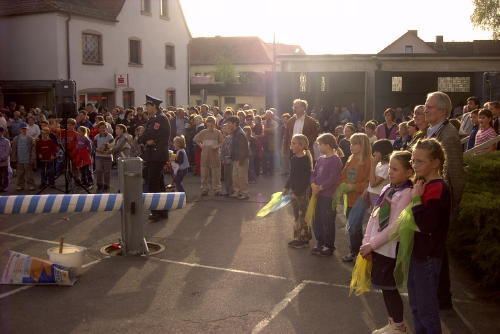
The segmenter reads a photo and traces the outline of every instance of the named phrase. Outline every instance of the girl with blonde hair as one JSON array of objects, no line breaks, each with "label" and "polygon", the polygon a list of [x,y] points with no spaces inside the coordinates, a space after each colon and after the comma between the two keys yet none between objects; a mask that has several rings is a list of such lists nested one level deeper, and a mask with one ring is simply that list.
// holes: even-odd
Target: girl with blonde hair
[{"label": "girl with blonde hair", "polygon": [[294,215],[294,233],[293,240],[288,243],[289,246],[295,248],[304,248],[309,246],[309,242],[312,237],[310,228],[305,220],[305,214],[307,209],[309,198],[309,184],[312,168],[312,157],[309,149],[309,142],[306,136],[302,134],[297,134],[292,137],[290,148],[293,154],[290,164],[291,168],[289,176],[285,186],[284,193],[290,194],[292,198],[292,204]]},{"label": "girl with blonde hair", "polygon": [[[352,154],[348,159],[346,164],[342,172],[341,181],[343,185],[341,188],[343,193],[347,194],[347,202],[346,217],[348,221],[347,227],[349,232],[350,240],[350,253],[341,259],[345,262],[352,262],[358,254],[363,236],[362,231],[362,217],[364,213],[363,209],[356,210],[356,216],[361,215],[361,219],[353,219],[356,217],[351,217],[356,223],[351,223],[350,218],[351,210],[358,200],[365,201],[361,196],[369,184],[371,165],[371,147],[368,136],[363,133],[354,133],[350,139],[350,146]],[[363,203],[359,203],[360,208]]]}]

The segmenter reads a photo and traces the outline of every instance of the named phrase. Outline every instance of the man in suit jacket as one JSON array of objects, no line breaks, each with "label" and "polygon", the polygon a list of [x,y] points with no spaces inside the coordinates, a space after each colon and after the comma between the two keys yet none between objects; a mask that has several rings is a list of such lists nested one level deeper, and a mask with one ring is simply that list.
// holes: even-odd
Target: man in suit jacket
[{"label": "man in suit jacket", "polygon": [[[426,120],[430,125],[427,131],[427,138],[436,138],[442,145],[446,154],[446,162],[444,166],[444,177],[450,188],[452,196],[452,216],[458,212],[458,208],[462,195],[465,183],[465,173],[463,165],[463,152],[458,131],[448,120],[450,116],[452,108],[451,100],[448,95],[442,92],[434,92],[428,94],[424,111]],[[438,293],[439,305],[441,309],[452,309],[448,257],[446,252],[442,264],[440,273]]]},{"label": "man in suit jacket", "polygon": [[293,109],[295,114],[286,122],[284,130],[282,150],[284,157],[290,157],[290,146],[293,135],[298,134],[303,134],[308,138],[311,151],[313,155],[312,147],[319,134],[320,126],[317,120],[311,117],[306,114],[308,104],[306,100],[296,99],[293,103]]}]

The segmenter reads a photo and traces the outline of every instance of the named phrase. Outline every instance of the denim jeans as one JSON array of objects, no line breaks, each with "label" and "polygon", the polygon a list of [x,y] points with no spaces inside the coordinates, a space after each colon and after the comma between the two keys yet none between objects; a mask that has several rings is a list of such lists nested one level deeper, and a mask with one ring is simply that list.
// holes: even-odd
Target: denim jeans
[{"label": "denim jeans", "polygon": [[182,184],[182,182],[184,178],[188,171],[187,167],[186,169],[179,169],[176,174],[174,178],[174,181],[177,193],[178,192],[184,192],[185,194],[185,190]]},{"label": "denim jeans", "polygon": [[42,161],[40,162],[41,170],[41,184],[43,185],[50,184],[54,184],[54,172],[55,170],[54,161]]},{"label": "denim jeans", "polygon": [[412,311],[415,329],[415,334],[438,334],[442,333],[441,328],[437,295],[440,271],[442,260],[438,258],[428,258],[423,260],[412,257],[410,263],[408,282],[409,303]]},{"label": "denim jeans", "polygon": [[334,249],[335,239],[335,226],[336,212],[332,208],[332,197],[325,197],[317,196],[317,204],[314,217],[313,228],[314,234],[318,244],[318,246],[325,246],[329,248]]},{"label": "denim jeans", "polygon": [[347,225],[346,227],[348,230],[350,241],[350,245],[351,253],[356,257],[358,253],[362,243],[363,235],[363,231],[362,231],[365,214],[368,207],[367,201],[360,196],[351,209],[348,214]]}]

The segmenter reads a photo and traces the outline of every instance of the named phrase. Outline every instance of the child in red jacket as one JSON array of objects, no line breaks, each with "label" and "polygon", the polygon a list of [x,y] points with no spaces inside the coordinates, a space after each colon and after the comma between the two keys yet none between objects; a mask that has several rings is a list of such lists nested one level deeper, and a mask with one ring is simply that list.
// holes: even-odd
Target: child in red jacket
[{"label": "child in red jacket", "polygon": [[93,184],[92,169],[92,143],[88,136],[90,130],[84,126],[80,126],[78,129],[78,136],[76,142],[76,146],[74,150],[74,154],[73,163],[79,170],[82,185],[86,187],[91,188]]},{"label": "child in red jacket", "polygon": [[49,137],[50,131],[49,127],[43,127],[41,133],[41,138],[37,141],[36,145],[36,149],[37,155],[39,159],[41,167],[41,181],[40,188],[44,188],[47,184],[50,185],[54,185],[55,164],[54,165],[58,148],[57,144]]}]

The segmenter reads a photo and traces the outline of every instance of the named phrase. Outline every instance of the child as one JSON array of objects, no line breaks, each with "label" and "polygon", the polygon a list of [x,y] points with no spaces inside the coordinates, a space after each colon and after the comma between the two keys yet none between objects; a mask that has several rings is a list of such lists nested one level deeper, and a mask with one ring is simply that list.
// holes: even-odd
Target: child
[{"label": "child", "polygon": [[288,243],[289,247],[300,248],[308,247],[312,237],[310,228],[305,220],[305,214],[307,209],[309,198],[308,194],[309,186],[309,181],[311,177],[312,165],[312,157],[309,148],[309,142],[307,137],[302,134],[295,134],[292,138],[290,148],[293,155],[290,164],[291,165],[290,174],[286,183],[284,193],[289,193],[292,198],[292,203],[294,215],[294,235],[293,240]]},{"label": "child", "polygon": [[[74,130],[76,125],[76,120],[70,117],[67,121],[67,132],[65,129],[61,129],[59,133],[61,143],[64,149],[66,149],[65,144],[66,136],[67,138],[67,143],[68,157],[72,162],[74,158],[74,152],[78,136],[78,132]],[[78,170],[73,164],[72,169],[73,175],[78,178]]]},{"label": "child", "polygon": [[132,138],[130,134],[128,134],[126,125],[121,124],[117,124],[115,130],[116,134],[115,143],[113,147],[112,152],[114,159],[121,157],[130,157],[131,146]]},{"label": "child", "polygon": [[20,134],[15,137],[12,142],[12,161],[17,163],[16,169],[17,175],[17,185],[16,190],[19,191],[24,190],[25,182],[26,182],[30,190],[35,190],[35,185],[33,177],[33,169],[36,165],[36,146],[35,141],[32,137],[27,135],[27,130],[28,126],[25,122],[20,125]]},{"label": "child", "polygon": [[138,138],[144,133],[145,129],[143,126],[137,126],[134,133],[135,135],[132,142],[131,149],[131,156],[134,157],[142,157],[144,147],[143,144],[139,144]]},{"label": "child", "polygon": [[220,159],[222,164],[223,172],[223,179],[224,187],[223,191],[221,195],[224,196],[228,196],[233,193],[232,178],[232,171],[231,148],[231,144],[232,136],[228,128],[227,123],[223,123],[223,132],[226,136],[221,146]]},{"label": "child", "polygon": [[342,162],[344,166],[351,155],[350,142],[350,140],[351,136],[355,133],[356,129],[352,123],[347,123],[344,127],[344,136],[345,137],[340,140],[339,145],[343,152],[343,155]]},{"label": "child", "polygon": [[373,121],[368,121],[365,125],[365,132],[367,135],[369,139],[370,145],[373,145],[376,140],[377,140],[377,136],[375,135],[376,129],[377,124]]},{"label": "child", "polygon": [[75,151],[75,157],[74,164],[79,170],[81,178],[81,182],[84,187],[91,189],[93,185],[92,168],[92,143],[89,138],[88,135],[90,131],[87,127],[81,125],[78,129],[78,136]]},{"label": "child", "polygon": [[[363,193],[368,186],[371,166],[371,148],[367,134],[362,133],[357,133],[351,136],[351,150],[352,154],[342,172],[341,182],[346,184],[346,189],[348,206],[346,210],[347,214],[347,219],[349,219],[351,209]],[[362,230],[362,222],[355,224],[349,224],[350,248],[351,252],[341,259],[345,262],[351,262],[356,258],[363,237]]]},{"label": "child", "polygon": [[411,139],[409,136],[407,122],[403,122],[399,124],[399,134],[396,138],[393,144],[393,148],[395,151],[400,150],[406,150],[408,143]]},{"label": "child", "polygon": [[409,143],[412,142],[413,138],[418,131],[418,129],[414,120],[411,120],[407,122],[408,134],[408,135],[410,138],[407,145],[407,149],[408,149]]},{"label": "child", "polygon": [[37,140],[36,145],[36,149],[40,164],[41,170],[41,181],[40,188],[43,189],[48,184],[52,186],[54,185],[55,160],[58,149],[58,146],[54,142],[49,136],[51,130],[47,127],[41,129],[41,138]]},{"label": "child", "polygon": [[[487,141],[491,139],[496,137],[497,134],[492,126],[492,122],[493,116],[491,111],[487,109],[481,109],[478,114],[479,128],[476,136],[475,143],[474,147],[478,146]],[[496,149],[496,144],[494,144],[489,147],[484,148],[476,152],[476,154],[483,154],[492,151]]]},{"label": "child", "polygon": [[11,145],[9,140],[5,136],[6,132],[4,127],[0,125],[0,192],[6,192],[9,185],[9,169],[10,163]]},{"label": "child", "polygon": [[112,162],[113,157],[111,151],[114,140],[113,136],[107,132],[107,126],[105,122],[101,121],[97,126],[99,134],[95,136],[94,141],[94,145],[96,153],[95,164],[95,168],[97,188],[97,192],[101,191],[105,191],[109,190],[110,182],[110,177]]},{"label": "child", "polygon": [[378,288],[382,290],[384,301],[389,317],[389,325],[371,332],[377,334],[406,332],[406,328],[403,322],[403,303],[395,282],[393,273],[395,268],[397,248],[397,241],[390,241],[390,235],[397,224],[399,215],[411,201],[411,184],[410,177],[414,174],[410,162],[412,154],[404,150],[392,153],[390,160],[389,178],[390,184],[385,186],[372,211],[363,240],[363,244],[360,249],[360,254],[366,258],[371,258],[373,264],[371,272],[372,288]]},{"label": "child", "polygon": [[249,183],[254,184],[256,183],[256,179],[257,175],[255,168],[255,156],[257,155],[258,147],[258,143],[256,138],[252,136],[252,128],[249,126],[245,126],[243,129],[248,140],[249,146],[249,164],[248,177]]},{"label": "child", "polygon": [[374,207],[377,200],[380,195],[382,190],[388,183],[389,161],[390,154],[393,152],[393,147],[388,139],[382,139],[375,142],[372,147],[373,154],[373,158],[371,162],[369,185],[367,191],[372,207]]},{"label": "child", "polygon": [[176,151],[176,156],[174,161],[179,167],[174,175],[174,181],[176,188],[178,192],[185,192],[182,182],[184,177],[187,173],[189,166],[189,162],[188,157],[185,150],[186,146],[186,142],[184,136],[178,136],[173,139],[174,148]]},{"label": "child", "polygon": [[195,136],[193,140],[201,148],[201,157],[200,161],[201,165],[201,195],[204,196],[208,195],[209,191],[209,183],[211,183],[212,190],[216,196],[220,196],[221,192],[221,175],[219,155],[219,149],[223,141],[223,137],[222,132],[216,129],[216,121],[214,116],[207,116],[206,123],[207,128],[202,130]]},{"label": "child", "polygon": [[475,146],[475,142],[478,130],[479,130],[479,124],[478,113],[479,111],[480,110],[476,109],[472,111],[470,115],[471,115],[470,119],[471,119],[473,125],[472,130],[469,136],[469,138],[467,144],[467,150],[471,149]]},{"label": "child", "polygon": [[416,333],[441,333],[439,310],[439,305],[437,297],[441,264],[446,251],[446,242],[451,210],[451,198],[450,191],[446,183],[442,178],[443,168],[445,161],[445,153],[440,143],[434,139],[426,139],[418,142],[412,154],[412,163],[417,180],[412,190],[413,204],[412,210],[415,222],[419,231],[414,232],[414,243],[409,266],[408,285],[409,303],[411,307]]},{"label": "child", "polygon": [[335,135],[338,139],[339,141],[344,138],[344,127],[341,125],[339,125],[335,127]]},{"label": "child", "polygon": [[329,133],[323,133],[317,140],[319,145],[319,149],[322,154],[318,159],[311,177],[311,183],[312,195],[317,197],[317,204],[314,217],[313,228],[318,245],[312,249],[312,255],[331,256],[335,248],[335,224],[336,212],[332,207],[332,200],[339,182],[342,169],[342,164],[341,160],[337,154],[338,146],[335,137]]}]

